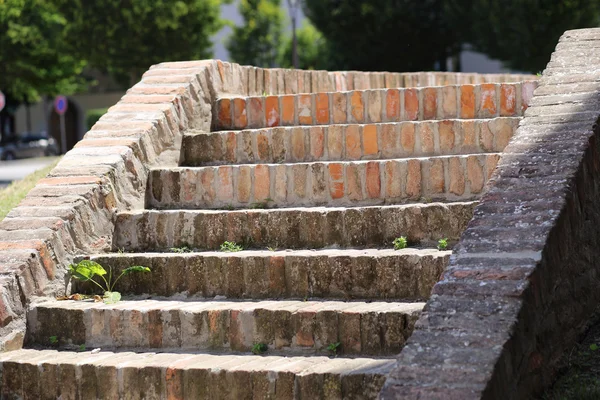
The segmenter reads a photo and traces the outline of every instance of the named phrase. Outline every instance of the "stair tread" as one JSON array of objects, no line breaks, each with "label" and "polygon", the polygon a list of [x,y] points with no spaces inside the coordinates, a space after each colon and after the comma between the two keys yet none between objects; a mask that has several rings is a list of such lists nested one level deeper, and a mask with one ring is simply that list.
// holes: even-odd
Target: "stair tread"
[{"label": "stair tread", "polygon": [[241,371],[245,370],[262,371],[292,372],[298,375],[320,372],[339,373],[350,373],[354,371],[369,374],[387,374],[395,363],[395,359],[371,357],[345,358],[332,358],[325,356],[288,356],[216,354],[183,352],[159,352],[103,351],[97,352],[87,351],[79,352],[50,349],[21,349],[0,353],[0,364],[6,362],[37,365],[44,364],[54,364],[89,365],[117,367],[133,367],[138,366],[162,368],[189,369],[212,369],[216,368],[228,371]]},{"label": "stair tread", "polygon": [[403,312],[407,313],[420,312],[424,306],[425,302],[392,302],[374,301],[370,302],[358,301],[323,300],[317,301],[311,300],[307,301],[299,300],[262,300],[252,301],[210,300],[197,300],[191,301],[147,299],[143,300],[122,300],[115,304],[105,304],[101,302],[87,301],[73,301],[69,300],[61,301],[56,300],[40,303],[33,307],[38,308],[58,308],[66,310],[87,310],[92,309],[115,310],[138,310],[142,311],[161,310],[180,310],[191,313],[198,311],[229,310],[250,311],[257,309],[269,311],[282,310],[294,312],[301,311],[319,312],[324,311],[359,313],[383,312]]},{"label": "stair tread", "polygon": [[298,211],[305,212],[313,212],[318,213],[334,211],[359,210],[368,209],[390,209],[395,208],[399,209],[408,208],[420,208],[444,205],[474,205],[478,203],[478,200],[472,200],[470,201],[446,201],[442,202],[438,201],[427,203],[419,203],[419,202],[403,204],[360,205],[354,206],[350,205],[346,206],[323,206],[325,205],[311,206],[279,207],[275,208],[243,208],[231,210],[223,209],[144,209],[140,209],[118,212],[122,215],[150,213],[183,213],[210,214],[241,213],[239,212],[249,213],[288,212]]},{"label": "stair tread", "polygon": [[182,166],[160,167],[154,167],[149,170],[154,171],[162,171],[166,170],[178,172],[178,171],[199,170],[209,168],[218,168],[230,166],[238,168],[241,167],[246,167],[255,168],[260,165],[273,166],[305,165],[326,164],[364,164],[376,162],[383,163],[390,161],[397,161],[418,160],[418,161],[434,159],[444,159],[460,157],[495,155],[500,155],[503,153],[497,152],[484,152],[480,153],[456,154],[424,156],[415,156],[405,157],[352,160],[330,161],[306,161],[298,162],[264,163],[258,162],[256,163],[224,164],[216,166],[209,165],[205,166]]},{"label": "stair tread", "polygon": [[90,255],[90,259],[104,258],[102,259],[128,257],[132,258],[147,257],[163,257],[184,258],[207,257],[217,257],[226,258],[237,257],[241,258],[246,257],[273,257],[286,256],[309,257],[336,256],[359,257],[383,257],[396,256],[400,257],[405,256],[421,256],[436,255],[443,256],[450,255],[452,251],[441,251],[434,248],[424,248],[408,247],[400,250],[396,250],[389,248],[377,248],[355,249],[351,248],[337,249],[289,249],[270,251],[272,250],[244,250],[236,252],[208,251],[194,251],[185,253],[167,252],[154,252],[150,251],[146,252],[120,253],[94,254]]}]

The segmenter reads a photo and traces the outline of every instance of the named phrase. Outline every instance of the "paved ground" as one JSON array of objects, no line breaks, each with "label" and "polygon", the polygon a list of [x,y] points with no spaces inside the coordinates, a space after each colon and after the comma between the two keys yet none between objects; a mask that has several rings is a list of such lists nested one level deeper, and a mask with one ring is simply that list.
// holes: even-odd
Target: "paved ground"
[{"label": "paved ground", "polygon": [[11,181],[22,179],[27,175],[48,165],[54,161],[57,157],[45,157],[41,158],[35,158],[10,161],[0,161],[0,189],[8,185]]}]

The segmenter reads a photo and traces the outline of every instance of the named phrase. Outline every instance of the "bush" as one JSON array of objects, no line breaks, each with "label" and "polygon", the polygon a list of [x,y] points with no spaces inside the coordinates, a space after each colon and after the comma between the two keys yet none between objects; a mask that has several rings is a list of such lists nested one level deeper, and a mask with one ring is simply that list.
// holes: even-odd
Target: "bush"
[{"label": "bush", "polygon": [[88,131],[107,111],[107,108],[102,108],[100,109],[93,109],[87,110],[86,115],[86,121]]}]

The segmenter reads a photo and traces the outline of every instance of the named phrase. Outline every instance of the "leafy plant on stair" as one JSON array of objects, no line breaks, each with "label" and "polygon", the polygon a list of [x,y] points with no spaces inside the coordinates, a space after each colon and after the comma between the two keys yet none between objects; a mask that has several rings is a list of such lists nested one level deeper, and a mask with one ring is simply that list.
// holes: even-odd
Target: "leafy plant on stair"
[{"label": "leafy plant on stair", "polygon": [[[69,267],[69,272],[72,278],[85,282],[91,282],[103,290],[103,301],[107,304],[112,304],[118,302],[121,298],[121,294],[113,290],[117,282],[124,276],[133,273],[140,273],[151,272],[150,268],[141,266],[132,266],[123,270],[113,282],[112,267],[108,271],[98,263],[90,260],[83,260],[75,265],[71,264]],[[93,279],[98,275],[102,280],[99,282]]]}]

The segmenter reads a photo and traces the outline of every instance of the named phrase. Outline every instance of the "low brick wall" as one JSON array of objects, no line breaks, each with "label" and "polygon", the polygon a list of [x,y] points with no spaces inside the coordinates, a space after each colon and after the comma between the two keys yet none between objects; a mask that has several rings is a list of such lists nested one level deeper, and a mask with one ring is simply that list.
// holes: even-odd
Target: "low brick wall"
[{"label": "low brick wall", "polygon": [[539,392],[553,380],[560,358],[574,343],[597,307],[600,299],[599,259],[600,227],[600,148],[598,120],[600,107],[600,28],[566,32],[562,37],[517,131],[504,153],[484,195],[458,245],[442,280],[435,285],[432,295],[380,396],[384,399],[525,399]]}]

